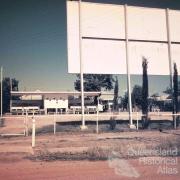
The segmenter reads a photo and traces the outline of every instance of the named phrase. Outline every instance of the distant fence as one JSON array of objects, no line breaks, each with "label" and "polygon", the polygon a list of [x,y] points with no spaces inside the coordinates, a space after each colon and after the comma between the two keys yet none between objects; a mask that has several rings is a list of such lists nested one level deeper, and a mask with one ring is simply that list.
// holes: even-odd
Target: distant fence
[{"label": "distant fence", "polygon": [[[52,126],[53,124],[54,130],[53,130],[55,134],[56,130],[56,124],[59,123],[81,122],[81,114],[59,114],[53,113],[55,114],[43,115],[27,115],[29,114],[18,116],[4,116],[2,120],[1,119],[0,135],[27,135],[27,137],[30,131],[31,133],[32,127],[32,119],[35,119],[36,123],[36,129],[39,129],[46,126]],[[98,126],[99,122],[104,122],[108,123],[110,121],[109,120],[113,119],[117,121],[127,121],[128,123],[129,118],[129,114],[126,112],[117,112],[100,113],[97,111],[96,113],[90,114],[85,114],[84,117],[86,122],[95,122]],[[162,123],[165,121],[173,122],[173,117],[180,117],[180,113],[178,114],[174,114],[167,112],[150,112],[148,115],[149,119],[150,117],[151,122],[158,122],[158,121]],[[136,127],[136,129],[139,129],[139,124],[142,117],[143,116],[141,112],[133,112],[132,115],[133,122]],[[176,121],[177,118],[174,118],[175,122],[174,123],[174,127],[175,129],[177,124]]]},{"label": "distant fence", "polygon": [[[84,115],[85,121],[96,122],[97,126],[98,126],[99,122],[104,121],[109,122],[109,120],[113,119],[117,121],[129,121],[129,114],[127,113],[98,113],[98,112],[95,114],[86,114]],[[56,123],[69,122],[74,122],[81,121],[81,114],[65,114],[57,115],[59,114],[55,114],[50,116],[49,117],[50,119],[51,117],[51,122],[53,122],[54,126],[54,135],[56,132]],[[151,122],[159,122],[163,123],[169,121],[169,122],[173,122],[173,117],[180,117],[180,113],[178,114],[166,113],[162,113],[159,112],[155,113],[149,113],[148,118],[150,118]],[[132,112],[132,116],[134,124],[135,125],[137,130],[139,129],[139,121],[141,121],[142,116],[144,116],[143,114],[138,112],[134,112],[133,114]],[[176,130],[176,118],[174,118],[175,122],[174,123],[174,127]],[[38,116],[35,118],[38,119]],[[46,117],[48,118],[48,116]],[[98,129],[98,127],[96,128]],[[98,130],[96,131],[98,132]]]},{"label": "distant fence", "polygon": [[0,136],[25,136],[28,130],[28,122],[27,122],[28,120],[26,116],[4,116],[2,117],[4,118],[0,119]]},{"label": "distant fence", "polygon": [[[57,123],[63,123],[74,122],[72,123],[80,122],[81,124],[81,114],[59,114],[53,113],[55,114],[47,115],[35,115],[29,116],[28,114],[19,116],[5,116],[1,119],[0,130],[0,136],[28,136],[30,131],[30,134],[32,134],[32,147],[35,147],[35,141],[36,131],[44,127],[48,127],[50,128],[50,132],[52,132],[56,135],[57,127]],[[123,114],[122,112],[100,113],[97,110],[96,114],[85,114],[84,117],[86,122],[94,122],[96,125],[96,133],[99,133],[99,123],[101,122],[110,123],[110,120],[120,121],[125,122],[129,122],[129,114],[125,112]],[[180,117],[180,113],[176,114],[162,112],[158,112],[156,113],[149,113],[148,117],[151,119],[151,122],[159,123],[160,122],[162,124],[166,122],[170,122],[172,125],[173,119],[174,121],[174,128],[176,129],[177,124],[176,120],[177,118],[175,117]],[[134,126],[136,130],[138,130],[143,114],[139,112],[133,112],[132,115]]]}]

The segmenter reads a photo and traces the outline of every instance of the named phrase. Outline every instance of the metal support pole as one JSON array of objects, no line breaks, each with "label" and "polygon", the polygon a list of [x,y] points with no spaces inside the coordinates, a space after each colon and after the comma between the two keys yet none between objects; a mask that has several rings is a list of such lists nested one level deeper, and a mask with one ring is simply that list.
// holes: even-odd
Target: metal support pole
[{"label": "metal support pole", "polygon": [[3,67],[1,67],[1,118],[2,120],[3,108]]},{"label": "metal support pole", "polygon": [[81,25],[81,0],[79,0],[79,50],[80,66],[80,80],[81,84],[80,82],[81,86],[81,114],[82,124],[81,128],[82,130],[88,128],[85,125],[84,110],[84,88],[83,73],[83,66],[82,51],[82,34],[81,30],[82,32]]},{"label": "metal support pole", "polygon": [[35,147],[35,120],[33,116],[32,123],[32,147]]},{"label": "metal support pole", "polygon": [[170,83],[172,84],[170,84],[172,91],[173,89],[173,73],[172,69],[173,69],[172,59],[172,55],[171,40],[170,31],[170,27],[169,22],[170,24],[169,15],[169,10],[167,7],[166,12],[166,23],[167,33],[168,47],[168,53],[169,63],[170,77]]},{"label": "metal support pole", "polygon": [[[169,63],[170,79],[170,84],[172,99],[172,105],[173,107],[172,112],[174,115],[175,111],[175,107],[173,93],[174,92],[173,89],[173,71],[172,56],[172,52],[171,43],[170,28],[169,12],[169,10],[167,7],[166,12],[166,24],[167,32],[168,48],[168,53]],[[175,127],[175,118],[173,115],[173,121]]]},{"label": "metal support pole", "polygon": [[127,9],[127,5],[124,5],[124,9],[125,23],[125,31],[126,47],[126,59],[127,73],[127,77],[128,93],[128,98],[129,112],[130,128],[135,128],[134,124],[133,126],[132,115],[132,108],[131,93],[131,81],[130,77],[129,62],[129,46],[128,31],[128,16]]}]

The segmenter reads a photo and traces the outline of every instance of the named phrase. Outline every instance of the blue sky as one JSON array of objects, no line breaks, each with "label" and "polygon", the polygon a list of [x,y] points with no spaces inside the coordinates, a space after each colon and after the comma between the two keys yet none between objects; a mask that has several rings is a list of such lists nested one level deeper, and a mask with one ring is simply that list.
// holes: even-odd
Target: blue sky
[{"label": "blue sky", "polygon": [[[77,76],[67,73],[67,51],[66,28],[66,0],[0,0],[0,65],[4,67],[4,76],[15,78],[20,81],[20,90],[34,90],[38,89],[43,90],[74,90],[74,82]],[[168,7],[178,9],[180,9],[180,1],[161,0],[151,1],[124,0],[120,1],[116,0],[112,1],[108,0],[102,0],[97,2],[126,3],[131,4],[139,2],[139,5],[144,5],[160,7]],[[149,76],[149,82],[150,92],[153,93],[163,91],[169,84],[169,76]],[[121,95],[126,89],[126,76],[124,75],[118,76],[119,82],[119,87]],[[132,87],[135,84],[141,84],[141,76],[132,76],[131,80],[132,82]]]}]

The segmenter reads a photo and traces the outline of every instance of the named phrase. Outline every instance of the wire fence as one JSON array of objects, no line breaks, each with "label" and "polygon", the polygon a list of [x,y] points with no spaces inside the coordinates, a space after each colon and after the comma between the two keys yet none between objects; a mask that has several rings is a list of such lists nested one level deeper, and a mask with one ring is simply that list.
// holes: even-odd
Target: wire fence
[{"label": "wire fence", "polygon": [[4,117],[0,119],[0,136],[25,136],[26,134],[27,129],[28,125],[27,127],[28,122],[27,121],[27,117],[25,116],[2,116]]},{"label": "wire fence", "polygon": [[[31,134],[32,138],[32,147],[35,147],[35,141],[37,133],[53,132],[55,136],[55,134],[60,131],[64,131],[62,124],[71,124],[71,128],[68,126],[66,126],[70,132],[79,129],[79,125],[81,125],[81,121],[82,115],[80,114],[59,114],[53,113],[55,114],[43,115],[36,115],[34,114],[29,116],[28,114],[19,116],[4,116],[0,121],[0,136],[27,136]],[[127,113],[113,112],[115,113],[101,113],[97,112],[93,114],[85,114],[84,117],[86,123],[89,129],[90,124],[93,124],[93,132],[99,133],[100,132],[107,132],[107,126],[103,126],[108,123],[111,130],[116,129],[117,131],[125,128],[129,128],[129,114]],[[151,123],[151,130],[152,128],[152,123],[156,124],[155,128],[158,129],[168,128],[172,128],[176,129],[178,124],[180,120],[180,113],[176,114],[161,112],[156,113],[149,113],[148,117]],[[132,112],[133,126],[137,132],[142,126],[142,121],[143,114],[139,112]],[[116,125],[119,126],[120,127],[116,127]]]},{"label": "wire fence", "polygon": [[[0,134],[1,136],[6,135],[22,135],[27,136],[32,133],[32,121],[34,118],[36,126],[36,130],[38,130],[38,132],[52,132],[55,134],[57,131],[57,126],[60,125],[81,125],[81,121],[82,115],[80,114],[60,114],[52,113],[54,114],[42,115],[27,115],[29,114],[18,116],[4,116],[1,121],[0,128]],[[98,134],[99,130],[99,126],[103,124],[110,124],[112,121],[116,121],[116,125],[117,124],[123,128],[122,124],[126,124],[127,128],[129,124],[129,114],[126,112],[120,112],[100,113],[97,111],[96,113],[90,114],[84,114],[84,118],[87,125],[92,124],[92,125],[96,124],[96,131]],[[151,126],[153,129],[153,124],[155,124],[154,127],[158,128],[160,124],[162,127],[162,125],[176,129],[178,122],[180,118],[180,113],[176,114],[174,114],[167,112],[160,112],[154,113],[155,112],[147,114],[150,121]],[[142,118],[144,115],[140,112],[134,112],[133,111],[132,116],[134,127],[137,130],[142,127]]]}]

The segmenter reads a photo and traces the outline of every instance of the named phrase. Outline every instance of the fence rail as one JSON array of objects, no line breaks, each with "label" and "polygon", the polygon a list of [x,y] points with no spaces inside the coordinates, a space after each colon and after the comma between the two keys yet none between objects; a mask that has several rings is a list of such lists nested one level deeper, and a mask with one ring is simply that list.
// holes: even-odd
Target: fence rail
[{"label": "fence rail", "polygon": [[[32,130],[32,147],[35,147],[35,140],[36,128],[46,125],[53,125],[53,131],[55,135],[56,133],[56,124],[59,122],[72,122],[77,121],[77,119],[81,121],[81,114],[55,114],[57,113],[46,115],[38,115],[34,114],[31,116],[26,113],[26,115],[14,115],[2,116],[4,117],[0,120],[5,122],[4,126],[0,126],[0,136],[28,136],[28,133],[31,128]],[[129,114],[127,113],[118,112],[104,113],[100,113],[96,110],[96,114],[85,114],[84,117],[89,120],[91,121],[95,121],[96,123],[96,133],[99,133],[99,121],[105,120],[106,119],[107,121],[113,118],[116,120],[124,118],[129,119]],[[176,118],[172,118],[175,117],[180,117],[180,113],[175,114],[171,113],[159,112],[156,113],[152,112],[154,113],[149,113],[148,117],[162,117],[169,118],[170,121],[175,120],[174,125],[175,130],[176,128]],[[139,122],[144,115],[140,112],[133,112],[132,115],[133,118],[133,122],[135,122],[137,131],[139,128]],[[13,127],[17,131],[15,132],[13,131]],[[72,119],[70,118],[74,118],[74,120]],[[42,124],[39,122],[43,122]],[[19,130],[18,128],[19,125]]]},{"label": "fence rail", "polygon": [[27,116],[3,116],[0,121],[1,121],[0,130],[0,136],[23,136],[27,135],[27,129],[28,121]]}]

